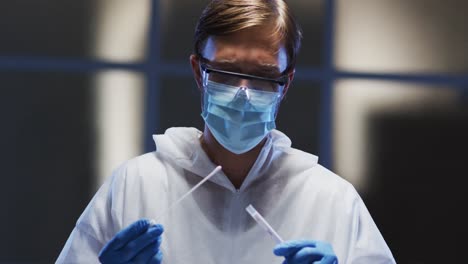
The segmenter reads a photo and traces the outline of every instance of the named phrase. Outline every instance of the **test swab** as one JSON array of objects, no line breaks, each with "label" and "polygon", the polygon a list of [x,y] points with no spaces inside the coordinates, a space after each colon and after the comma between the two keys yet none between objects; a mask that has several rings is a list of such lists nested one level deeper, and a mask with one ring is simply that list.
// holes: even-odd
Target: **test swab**
[{"label": "test swab", "polygon": [[274,240],[278,243],[283,243],[283,240],[278,234],[269,224],[255,208],[250,204],[246,209],[246,210],[252,217],[267,233],[271,235]]},{"label": "test swab", "polygon": [[[160,219],[173,208],[179,204],[182,200],[188,196],[204,183],[221,170],[222,168],[221,166],[217,166],[215,169],[202,180],[197,184],[193,187],[186,193],[173,203],[156,218],[158,220]],[[155,219],[151,220],[150,219],[151,225],[155,225],[157,222]]]}]

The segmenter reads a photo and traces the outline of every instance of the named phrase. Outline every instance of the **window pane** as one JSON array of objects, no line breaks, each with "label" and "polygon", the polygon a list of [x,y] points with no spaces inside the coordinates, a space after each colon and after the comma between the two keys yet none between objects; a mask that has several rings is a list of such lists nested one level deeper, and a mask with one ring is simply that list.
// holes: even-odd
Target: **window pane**
[{"label": "window pane", "polygon": [[[335,91],[335,130],[334,135],[336,172],[343,176],[355,185],[361,193],[373,217],[399,263],[415,263],[454,262],[462,257],[464,238],[468,233],[465,223],[468,219],[462,214],[464,206],[468,201],[466,189],[466,152],[468,146],[468,99],[465,92],[457,87],[446,87],[377,81],[355,80],[344,80],[337,83]],[[434,254],[427,255],[427,248],[432,247],[433,241],[451,241],[450,245],[440,244],[437,249],[443,252],[450,250],[456,252],[450,256]]]},{"label": "window pane", "polygon": [[95,116],[97,123],[96,135],[97,161],[95,165],[98,172],[98,177],[95,184],[99,186],[111,173],[115,169],[128,159],[143,153],[143,148],[144,136],[151,137],[151,135],[144,135],[144,118],[146,102],[145,85],[145,79],[143,74],[138,74],[133,72],[119,71],[103,71],[93,77],[93,92],[95,109]]},{"label": "window pane", "polygon": [[427,72],[468,73],[468,52],[466,48],[468,44],[468,17],[466,13],[468,2],[456,0],[441,1],[437,0],[384,0],[380,1],[366,0],[338,0],[336,13],[337,18],[336,29],[336,63],[338,67],[348,70],[382,72],[388,71],[397,72]]},{"label": "window pane", "polygon": [[180,61],[187,62],[193,50],[193,38],[197,22],[206,4],[208,4],[209,0],[180,0],[176,1],[168,0],[162,0],[160,9],[162,24],[161,30],[162,34],[161,54],[164,61]]},{"label": "window pane", "polygon": [[145,39],[148,23],[150,0],[137,1],[85,0],[76,1],[68,0],[53,0],[43,1],[17,0],[17,1],[0,1],[0,34],[2,38],[0,45],[0,56],[44,56],[94,58],[119,61],[128,61],[143,60],[145,52]]},{"label": "window pane", "polygon": [[277,119],[277,129],[285,133],[292,140],[292,146],[315,155],[318,155],[319,145],[319,128],[320,106],[320,85],[316,83],[296,80],[289,89],[280,107]]},{"label": "window pane", "polygon": [[[103,151],[109,139],[103,140],[106,136],[111,139],[116,135],[120,136],[119,141],[114,144],[113,151],[122,152],[120,145],[125,146],[128,140],[120,130],[118,125],[110,125],[108,121],[117,120],[104,111],[113,109],[101,98],[107,95],[107,101],[115,101],[122,91],[123,76],[118,80],[120,85],[113,85],[112,94],[106,94],[104,87],[115,79],[116,73],[109,72],[96,74],[65,73],[5,72],[0,72],[0,82],[2,86],[0,101],[0,118],[2,125],[0,132],[0,158],[2,162],[2,183],[0,187],[0,201],[2,210],[6,213],[0,219],[0,232],[2,236],[0,243],[0,262],[11,263],[53,263],[64,245],[76,222],[95,191],[98,173],[102,163],[101,157],[109,151]],[[114,114],[119,118],[120,127],[133,127],[134,122],[128,122],[135,117],[129,114],[134,106],[131,96],[127,96],[124,103],[120,102]],[[128,90],[139,89],[132,83]],[[136,153],[126,153],[132,157]],[[110,168],[105,174],[112,173]]]},{"label": "window pane", "polygon": [[193,78],[194,77],[174,78],[167,77],[162,79],[162,82],[160,96],[160,104],[159,108],[160,112],[160,124],[157,133],[160,134],[165,132],[165,130],[171,127],[195,127],[200,130],[203,130],[204,122],[201,116],[201,108],[200,93]]},{"label": "window pane", "polygon": [[[0,242],[0,254],[2,260],[32,262],[38,261],[53,262],[82,211],[90,198],[92,181],[94,175],[93,166],[93,111],[89,76],[76,74],[53,74],[0,72],[2,94],[0,101],[2,128],[0,132],[2,169],[3,178],[0,187],[0,199],[2,211],[9,213],[0,219],[0,232],[3,238]],[[20,228],[11,228],[12,225]]]},{"label": "window pane", "polygon": [[287,1],[293,13],[296,17],[303,31],[303,37],[301,49],[298,57],[297,66],[320,67],[322,64],[323,36],[325,19],[324,12],[324,0],[290,0],[292,1]]},{"label": "window pane", "polygon": [[[197,21],[201,14],[205,6],[210,1],[202,0],[186,0],[170,1],[166,0],[161,2],[163,40],[162,45],[162,56],[165,61],[187,61],[193,49],[193,37]],[[323,0],[306,1],[300,0],[292,0],[287,2],[302,26],[304,33],[303,45],[298,60],[298,65],[313,66],[319,66],[321,62],[323,14]]]}]

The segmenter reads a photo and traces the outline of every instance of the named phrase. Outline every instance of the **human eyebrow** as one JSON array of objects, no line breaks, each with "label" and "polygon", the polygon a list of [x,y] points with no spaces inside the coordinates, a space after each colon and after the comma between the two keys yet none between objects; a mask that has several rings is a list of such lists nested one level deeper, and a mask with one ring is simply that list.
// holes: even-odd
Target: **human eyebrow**
[{"label": "human eyebrow", "polygon": [[218,67],[224,69],[222,70],[236,71],[240,71],[241,69],[236,61],[232,60],[219,60],[215,61],[212,61],[211,63],[214,67]]},{"label": "human eyebrow", "polygon": [[273,64],[269,65],[263,65],[257,68],[256,71],[263,73],[275,74],[279,75],[280,74],[279,67],[276,65]]}]

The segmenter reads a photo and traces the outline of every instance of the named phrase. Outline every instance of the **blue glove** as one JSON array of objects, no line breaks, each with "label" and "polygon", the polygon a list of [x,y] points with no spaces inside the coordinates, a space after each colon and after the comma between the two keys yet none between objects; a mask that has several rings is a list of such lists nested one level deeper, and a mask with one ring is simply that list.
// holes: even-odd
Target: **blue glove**
[{"label": "blue glove", "polygon": [[99,255],[99,259],[101,263],[143,263],[160,264],[162,261],[162,253],[159,249],[161,242],[161,235],[163,232],[163,228],[161,224],[152,225],[149,219],[140,219],[119,232],[104,246]]},{"label": "blue glove", "polygon": [[331,245],[325,242],[320,241],[308,240],[294,240],[290,241],[287,241],[277,245],[274,249],[274,255],[281,256],[285,257],[283,264],[338,264],[338,259],[334,253]]}]

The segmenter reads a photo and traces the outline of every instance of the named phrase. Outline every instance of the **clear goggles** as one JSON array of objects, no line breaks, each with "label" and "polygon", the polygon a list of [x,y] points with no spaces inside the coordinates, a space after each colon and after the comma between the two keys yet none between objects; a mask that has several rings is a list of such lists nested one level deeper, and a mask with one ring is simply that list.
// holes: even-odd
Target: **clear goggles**
[{"label": "clear goggles", "polygon": [[249,89],[268,92],[273,92],[277,93],[283,91],[284,87],[288,81],[288,75],[286,74],[274,79],[275,78],[269,78],[240,73],[233,72],[215,69],[209,66],[205,63],[201,63],[200,65],[203,72],[203,82],[205,85],[208,81],[226,85],[227,86],[235,88],[245,87]]}]

